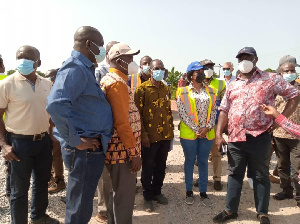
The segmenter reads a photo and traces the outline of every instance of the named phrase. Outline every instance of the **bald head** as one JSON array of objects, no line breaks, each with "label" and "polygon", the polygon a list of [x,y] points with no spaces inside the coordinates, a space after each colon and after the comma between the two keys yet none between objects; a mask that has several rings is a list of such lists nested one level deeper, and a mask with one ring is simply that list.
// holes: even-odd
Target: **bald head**
[{"label": "bald head", "polygon": [[101,34],[96,28],[89,26],[82,26],[75,32],[74,37],[74,49],[78,49],[84,46],[88,40],[93,42],[98,46],[103,46],[104,44],[103,36]]},{"label": "bald head", "polygon": [[40,60],[40,53],[38,49],[32,46],[26,45],[24,45],[17,50],[16,55],[16,59],[26,59],[34,61],[34,62]]},{"label": "bald head", "polygon": [[155,59],[151,61],[150,65],[150,69],[154,70],[163,69],[164,69],[164,65],[162,61],[158,59]]},{"label": "bald head", "polygon": [[107,54],[113,45],[120,43],[121,42],[116,41],[113,41],[109,42],[106,46],[106,54]]}]

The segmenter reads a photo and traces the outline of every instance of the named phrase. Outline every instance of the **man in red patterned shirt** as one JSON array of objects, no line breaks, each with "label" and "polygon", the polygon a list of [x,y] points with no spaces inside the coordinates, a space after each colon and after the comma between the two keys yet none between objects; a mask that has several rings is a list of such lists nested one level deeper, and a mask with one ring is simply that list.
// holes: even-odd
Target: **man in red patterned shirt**
[{"label": "man in red patterned shirt", "polygon": [[253,175],[254,194],[257,216],[261,224],[269,224],[268,211],[270,192],[269,167],[268,165],[271,146],[271,138],[270,134],[278,125],[273,122],[273,118],[264,114],[260,106],[264,104],[273,106],[275,102],[275,95],[281,95],[287,102],[286,106],[282,114],[288,118],[294,112],[300,100],[299,91],[287,82],[280,76],[262,71],[256,67],[258,59],[255,49],[251,47],[245,47],[239,51],[237,56],[238,60],[240,73],[236,79],[229,85],[221,104],[219,108],[221,111],[216,132],[216,137],[215,141],[218,148],[227,143],[222,136],[223,130],[228,122],[228,159],[229,167],[228,184],[225,210],[213,218],[214,222],[223,222],[230,219],[236,218],[239,204],[244,175],[247,164],[249,164],[250,171]]}]

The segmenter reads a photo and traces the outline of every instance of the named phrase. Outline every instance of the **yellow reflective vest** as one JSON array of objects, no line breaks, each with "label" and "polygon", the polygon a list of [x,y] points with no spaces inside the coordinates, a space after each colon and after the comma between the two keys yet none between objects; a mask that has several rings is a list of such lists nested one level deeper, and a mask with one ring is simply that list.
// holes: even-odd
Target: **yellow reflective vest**
[{"label": "yellow reflective vest", "polygon": [[132,74],[131,77],[131,92],[134,93],[136,88],[137,88],[142,84],[141,80],[140,75],[139,73],[135,74]]},{"label": "yellow reflective vest", "polygon": [[217,93],[217,99],[220,100],[220,94],[223,89],[224,91],[224,89],[226,85],[225,86],[225,82],[224,80],[220,80],[215,78],[210,82],[209,87],[213,88],[217,91],[216,95]]},{"label": "yellow reflective vest", "polygon": [[[178,95],[176,96],[180,97],[185,107],[187,113],[191,118],[196,125],[199,125],[199,123],[195,99],[193,96],[191,89],[188,87],[179,87],[177,91]],[[196,133],[193,131],[185,124],[181,121],[180,124],[180,138],[191,140],[195,140],[197,137]],[[215,104],[217,96],[215,95],[217,94],[215,89],[209,87],[205,87],[207,93],[210,97],[209,107],[208,109],[206,125],[209,122],[212,109]],[[215,133],[214,129],[212,129],[206,133],[206,137],[209,141],[215,138]]]}]

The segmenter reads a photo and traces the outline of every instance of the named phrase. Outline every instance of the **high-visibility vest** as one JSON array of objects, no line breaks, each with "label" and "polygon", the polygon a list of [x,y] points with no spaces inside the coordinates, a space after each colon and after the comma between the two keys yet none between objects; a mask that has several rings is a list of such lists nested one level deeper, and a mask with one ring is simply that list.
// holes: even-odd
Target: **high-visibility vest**
[{"label": "high-visibility vest", "polygon": [[[178,97],[180,97],[183,103],[188,116],[190,116],[190,117],[196,125],[199,125],[199,123],[196,105],[195,99],[192,94],[192,92],[189,87],[180,87],[182,88],[178,88]],[[182,122],[180,122],[180,138],[192,140],[196,139],[197,137],[196,133],[190,129],[187,125]],[[216,90],[213,90],[215,89],[209,87],[205,87],[207,93],[210,97],[209,107],[208,108],[206,124],[209,122],[212,109],[215,104],[216,100]],[[206,137],[209,141],[215,138],[215,132],[213,128],[211,130],[207,132]]]},{"label": "high-visibility vest", "polygon": [[295,81],[299,83],[300,83],[300,79],[296,79]]},{"label": "high-visibility vest", "polygon": [[139,73],[135,74],[132,74],[131,77],[131,92],[134,93],[136,88],[140,86],[142,84],[141,80],[140,75]]},{"label": "high-visibility vest", "polygon": [[[0,80],[2,80],[6,78],[7,77],[9,76],[6,75],[0,75]],[[5,120],[5,114],[3,114],[3,120]]]},{"label": "high-visibility vest", "polygon": [[224,80],[221,80],[214,78],[210,83],[209,87],[216,89],[217,93],[217,99],[220,100],[220,94],[223,89],[224,91],[224,89],[226,85]]}]

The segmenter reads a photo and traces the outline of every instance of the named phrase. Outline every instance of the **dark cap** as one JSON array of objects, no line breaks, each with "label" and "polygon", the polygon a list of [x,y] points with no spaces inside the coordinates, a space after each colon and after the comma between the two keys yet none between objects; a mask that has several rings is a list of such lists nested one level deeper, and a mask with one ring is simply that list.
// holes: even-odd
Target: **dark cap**
[{"label": "dark cap", "polygon": [[292,56],[288,55],[286,55],[282,57],[279,62],[279,67],[284,64],[287,63],[291,63],[295,65],[295,67],[300,67],[299,63],[298,65],[296,59],[296,58]]},{"label": "dark cap", "polygon": [[242,54],[248,54],[257,56],[256,50],[252,47],[245,47],[241,49],[238,53],[236,57],[236,58],[240,58],[238,57]]},{"label": "dark cap", "polygon": [[186,72],[187,73],[191,71],[196,71],[202,69],[203,67],[201,63],[197,61],[193,62],[192,63],[188,65]]},{"label": "dark cap", "polygon": [[216,64],[209,59],[205,59],[200,62],[203,66],[204,66],[208,64],[213,64],[214,65]]}]

